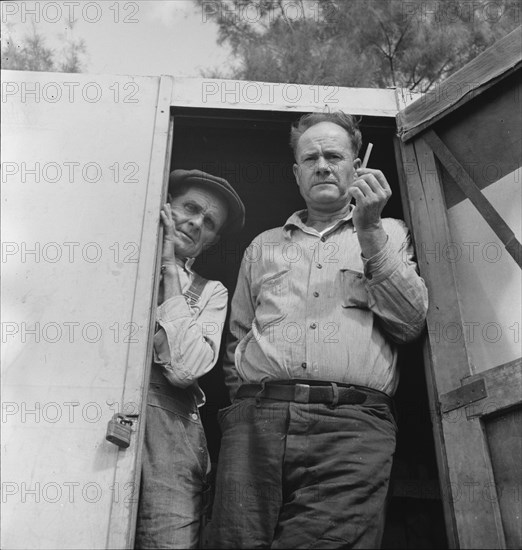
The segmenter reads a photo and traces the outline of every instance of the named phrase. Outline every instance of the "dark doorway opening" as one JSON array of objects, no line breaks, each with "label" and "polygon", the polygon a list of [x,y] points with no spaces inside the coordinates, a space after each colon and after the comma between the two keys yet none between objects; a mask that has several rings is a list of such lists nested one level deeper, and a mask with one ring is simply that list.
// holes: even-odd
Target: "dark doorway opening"
[{"label": "dark doorway opening", "polygon": [[[302,113],[290,112],[179,108],[173,111],[174,127],[171,169],[181,168],[188,169],[197,168],[227,179],[239,193],[246,207],[246,225],[241,234],[226,238],[198,259],[194,267],[203,276],[221,281],[227,288],[231,300],[243,252],[254,237],[264,230],[282,225],[291,213],[305,207],[292,174],[293,156],[289,144],[289,126]],[[383,548],[447,548],[441,497],[439,485],[422,353],[422,341],[401,347],[400,358],[401,379],[395,399],[399,426],[399,431],[393,469]],[[394,194],[385,209],[383,216],[404,219],[399,188],[397,163],[394,150],[395,120],[391,118],[364,116],[360,123],[363,138],[362,157],[369,142],[374,143],[369,166],[383,170]],[[216,417],[218,409],[229,405],[228,393],[225,386],[220,357],[215,368],[200,381],[207,398],[202,414],[212,462],[218,463],[220,432]]]}]

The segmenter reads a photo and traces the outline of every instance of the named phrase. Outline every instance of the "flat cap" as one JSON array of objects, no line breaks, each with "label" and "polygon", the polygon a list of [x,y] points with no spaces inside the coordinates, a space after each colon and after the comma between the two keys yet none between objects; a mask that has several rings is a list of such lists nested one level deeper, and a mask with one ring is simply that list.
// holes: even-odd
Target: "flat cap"
[{"label": "flat cap", "polygon": [[227,234],[237,232],[243,228],[245,220],[245,208],[239,196],[227,180],[196,169],[189,170],[177,169],[171,172],[169,179],[169,191],[172,195],[175,187],[182,185],[200,185],[206,187],[219,194],[226,202],[228,206],[228,213],[227,220],[220,233]]}]

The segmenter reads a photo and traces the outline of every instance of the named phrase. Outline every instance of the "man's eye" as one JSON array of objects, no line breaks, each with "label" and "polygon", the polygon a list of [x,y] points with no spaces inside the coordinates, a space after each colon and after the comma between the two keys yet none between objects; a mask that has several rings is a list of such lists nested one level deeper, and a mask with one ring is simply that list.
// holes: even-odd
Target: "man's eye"
[{"label": "man's eye", "polygon": [[197,209],[195,205],[190,203],[187,203],[183,206],[185,206],[185,210],[187,210],[189,212],[196,212]]},{"label": "man's eye", "polygon": [[204,222],[206,227],[211,230],[212,230],[215,228],[215,224],[213,221],[213,220],[206,218]]}]

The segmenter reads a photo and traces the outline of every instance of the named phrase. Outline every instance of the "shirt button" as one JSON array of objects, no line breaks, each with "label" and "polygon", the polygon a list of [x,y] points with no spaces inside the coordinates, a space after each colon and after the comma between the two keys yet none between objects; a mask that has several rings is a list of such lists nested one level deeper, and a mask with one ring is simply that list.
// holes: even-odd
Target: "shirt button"
[{"label": "shirt button", "polygon": [[366,277],[368,280],[371,280],[373,276],[371,275],[373,274],[367,274]]},{"label": "shirt button", "polygon": [[361,274],[357,274],[357,278],[360,279],[364,276]]},{"label": "shirt button", "polygon": [[302,368],[305,369],[307,368],[307,363],[305,362],[304,361],[301,365]]},{"label": "shirt button", "polygon": [[197,413],[193,413],[192,412],[191,417],[193,420],[197,420],[198,419],[198,415]]},{"label": "shirt button", "polygon": [[316,266],[318,269],[322,269],[322,264],[316,264]]},{"label": "shirt button", "polygon": [[311,327],[309,328],[316,329],[317,325],[316,323],[313,323],[309,326]]},{"label": "shirt button", "polygon": [[325,237],[321,237],[320,241],[321,239],[321,242],[325,242],[326,240],[326,238]]},{"label": "shirt button", "polygon": [[319,294],[316,290],[314,293],[313,291],[313,296],[315,297],[319,297]]}]

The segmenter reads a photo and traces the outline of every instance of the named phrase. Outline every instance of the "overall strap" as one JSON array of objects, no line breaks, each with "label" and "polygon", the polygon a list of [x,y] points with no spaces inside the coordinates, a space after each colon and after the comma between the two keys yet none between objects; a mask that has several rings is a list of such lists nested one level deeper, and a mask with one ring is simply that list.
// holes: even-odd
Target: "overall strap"
[{"label": "overall strap", "polygon": [[189,306],[195,306],[199,300],[206,284],[207,284],[208,280],[204,278],[197,273],[193,272],[193,278],[192,282],[190,286],[183,294]]}]

